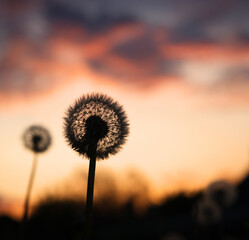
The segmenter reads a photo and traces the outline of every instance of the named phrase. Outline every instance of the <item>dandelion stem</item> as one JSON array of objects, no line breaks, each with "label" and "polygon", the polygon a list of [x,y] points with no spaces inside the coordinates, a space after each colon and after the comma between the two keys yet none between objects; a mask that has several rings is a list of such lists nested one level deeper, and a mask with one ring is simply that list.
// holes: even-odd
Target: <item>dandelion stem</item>
[{"label": "dandelion stem", "polygon": [[36,171],[38,160],[38,154],[34,153],[34,157],[33,160],[31,173],[30,177],[26,194],[24,209],[24,214],[22,220],[20,232],[20,240],[22,240],[24,236],[25,231],[28,217],[29,204],[30,196],[33,184]]},{"label": "dandelion stem", "polygon": [[86,209],[86,213],[85,232],[85,238],[86,240],[90,240],[91,239],[92,227],[92,213],[93,203],[94,185],[95,174],[96,160],[96,155],[97,143],[95,146],[95,152],[90,158],[89,166],[88,181],[87,192]]}]

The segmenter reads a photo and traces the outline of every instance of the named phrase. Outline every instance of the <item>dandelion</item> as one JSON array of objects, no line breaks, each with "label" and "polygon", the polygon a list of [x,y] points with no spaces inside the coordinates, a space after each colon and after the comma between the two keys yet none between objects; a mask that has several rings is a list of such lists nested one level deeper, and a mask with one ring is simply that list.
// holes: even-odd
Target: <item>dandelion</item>
[{"label": "dandelion", "polygon": [[67,109],[64,125],[64,133],[67,143],[77,152],[82,156],[90,159],[89,166],[86,211],[86,227],[85,231],[86,239],[90,239],[91,231],[92,214],[93,196],[96,160],[102,160],[108,158],[109,156],[117,153],[125,142],[129,131],[127,118],[122,106],[111,98],[102,94],[92,94],[83,96],[76,101],[73,106],[71,106]]},{"label": "dandelion", "polygon": [[50,147],[51,143],[51,137],[48,131],[48,130],[41,126],[40,126],[35,125],[31,126],[24,132],[23,139],[25,147],[35,153],[40,153],[44,152]]},{"label": "dandelion", "polygon": [[24,132],[23,137],[24,146],[28,149],[32,151],[34,155],[31,173],[30,177],[26,194],[24,210],[24,214],[23,216],[20,235],[20,240],[21,238],[22,240],[25,229],[28,216],[29,204],[30,197],[33,184],[36,171],[38,158],[38,154],[44,152],[50,147],[51,143],[51,138],[50,134],[48,130],[41,126],[36,125],[32,125]]},{"label": "dandelion", "polygon": [[207,187],[205,193],[205,197],[206,197],[212,200],[220,207],[222,207],[222,208],[231,206],[234,202],[236,200],[237,194],[235,187],[231,185],[231,184],[224,180],[220,180],[212,183]]},{"label": "dandelion", "polygon": [[202,225],[211,225],[216,223],[221,219],[222,215],[222,213],[219,207],[214,202],[209,199],[205,198],[204,198],[200,200],[197,207],[197,221]]}]

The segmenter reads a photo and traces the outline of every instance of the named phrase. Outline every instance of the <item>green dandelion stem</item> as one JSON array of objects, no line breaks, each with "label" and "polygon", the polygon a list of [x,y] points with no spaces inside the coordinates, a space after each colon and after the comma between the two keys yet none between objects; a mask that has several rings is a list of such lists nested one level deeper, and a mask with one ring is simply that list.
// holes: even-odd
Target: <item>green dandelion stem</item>
[{"label": "green dandelion stem", "polygon": [[95,145],[95,154],[93,154],[90,158],[89,166],[88,181],[87,192],[86,209],[86,213],[85,232],[85,238],[86,240],[90,240],[91,239],[92,227],[92,212],[93,204],[94,186],[95,175],[96,161],[96,153],[97,145]]}]

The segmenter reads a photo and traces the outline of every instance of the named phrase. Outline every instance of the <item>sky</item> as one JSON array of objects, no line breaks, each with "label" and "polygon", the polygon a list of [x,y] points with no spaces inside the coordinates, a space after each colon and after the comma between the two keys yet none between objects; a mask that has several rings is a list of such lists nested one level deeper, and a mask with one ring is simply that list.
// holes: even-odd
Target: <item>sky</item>
[{"label": "sky", "polygon": [[222,177],[237,184],[248,173],[249,163],[249,40],[248,16],[249,3],[241,0],[211,1],[130,0],[95,0],[87,1],[71,0],[1,1],[0,6],[0,200],[0,211],[20,215],[32,163],[32,153],[25,149],[21,137],[26,128],[33,124],[40,124],[48,128],[53,138],[53,143],[50,149],[39,157],[39,161],[32,198],[34,202],[49,191],[56,191],[57,186],[67,186],[67,179],[72,178],[75,170],[88,171],[88,161],[80,157],[67,145],[63,135],[63,119],[66,109],[79,97],[90,92],[101,92],[110,96],[123,105],[129,119],[130,131],[127,142],[119,153],[106,160],[97,163],[96,179],[100,171],[110,171],[115,177],[115,182],[129,183],[130,172],[134,172],[144,180],[151,190],[150,197],[154,202],[166,194],[181,191],[194,191],[204,187],[211,181]]}]

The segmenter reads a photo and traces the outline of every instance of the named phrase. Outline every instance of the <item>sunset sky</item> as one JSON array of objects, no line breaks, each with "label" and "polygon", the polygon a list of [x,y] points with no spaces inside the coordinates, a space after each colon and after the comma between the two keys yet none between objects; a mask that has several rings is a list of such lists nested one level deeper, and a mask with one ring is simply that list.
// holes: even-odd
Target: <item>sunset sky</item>
[{"label": "sunset sky", "polygon": [[33,124],[40,124],[48,128],[53,138],[53,143],[49,151],[40,156],[32,197],[34,201],[51,189],[55,189],[58,184],[63,185],[76,169],[88,170],[88,161],[79,157],[73,150],[68,147],[63,136],[63,119],[66,109],[81,95],[93,92],[101,92],[110,96],[123,105],[129,119],[130,127],[130,134],[127,142],[118,154],[98,163],[96,177],[101,169],[111,171],[115,176],[117,182],[126,181],[131,170],[145,178],[152,189],[151,196],[153,200],[158,199],[164,194],[169,194],[180,190],[191,191],[205,187],[211,181],[222,177],[236,183],[248,173],[249,167],[249,18],[249,3],[242,0],[211,1],[129,0],[100,0],[90,1],[66,0],[6,1],[0,0],[0,194],[0,214],[15,206],[22,204],[32,164],[32,153],[24,148],[21,137],[26,128]]}]

